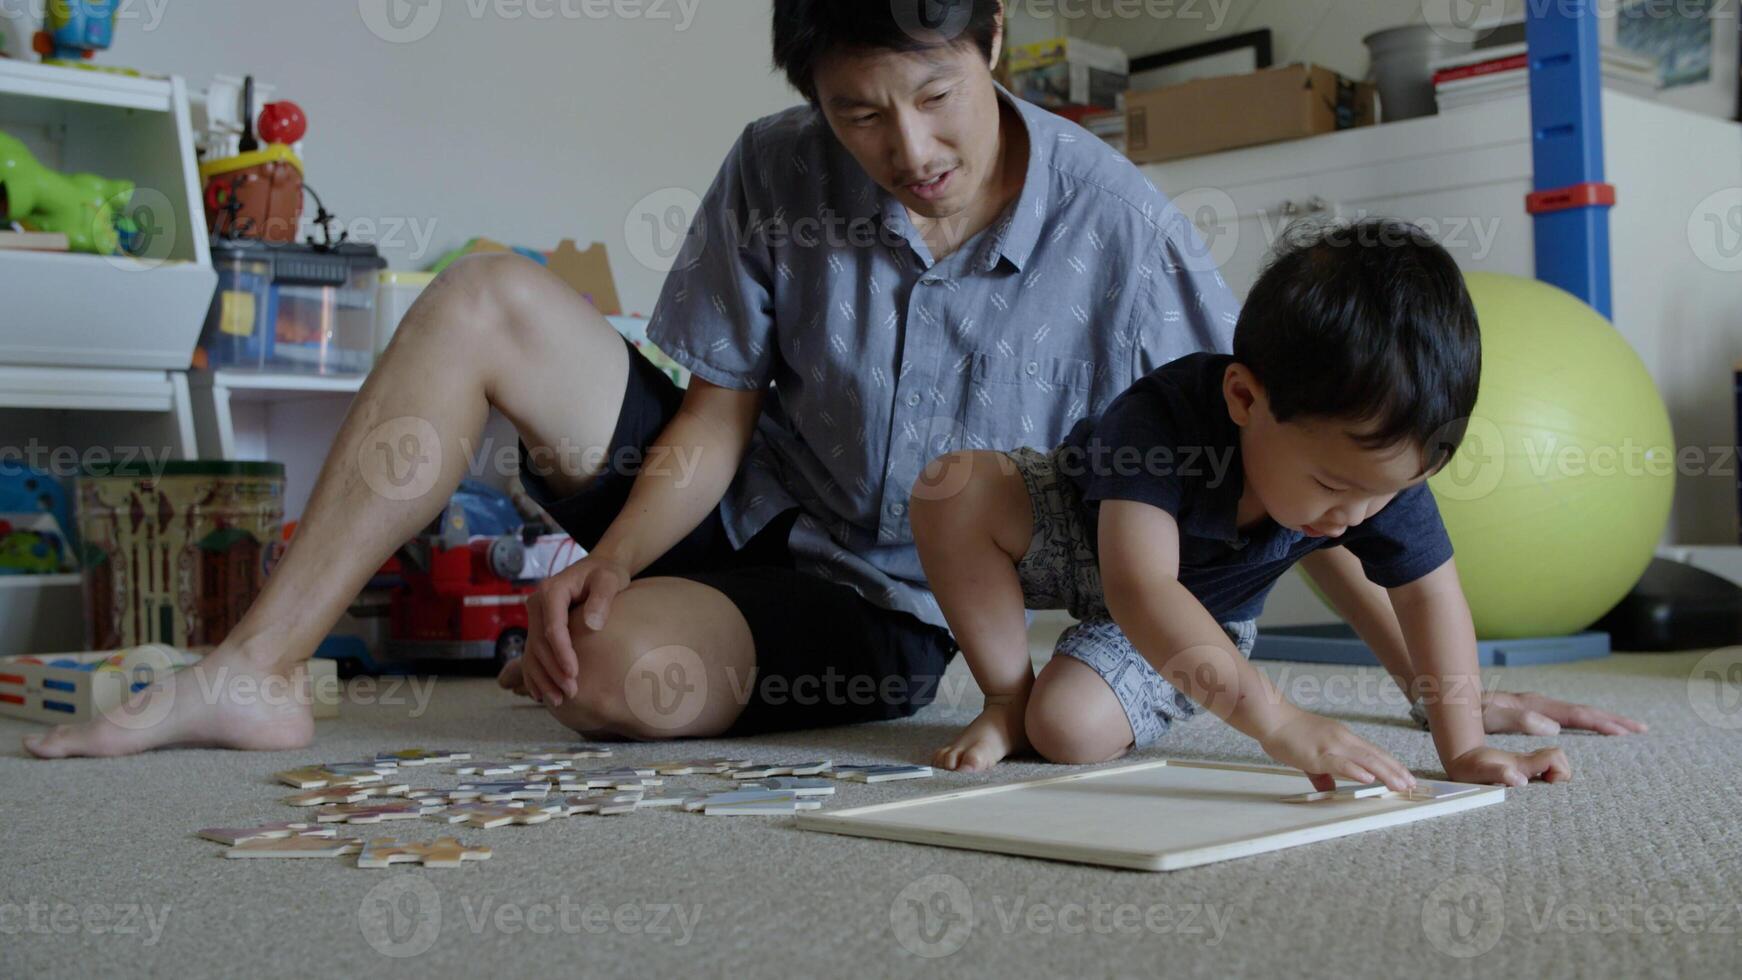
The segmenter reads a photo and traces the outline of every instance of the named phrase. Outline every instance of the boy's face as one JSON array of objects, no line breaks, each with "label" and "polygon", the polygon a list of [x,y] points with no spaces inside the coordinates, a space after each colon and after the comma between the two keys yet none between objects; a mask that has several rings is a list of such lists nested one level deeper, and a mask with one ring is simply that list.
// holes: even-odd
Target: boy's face
[{"label": "boy's face", "polygon": [[989,64],[973,44],[951,44],[915,52],[871,51],[837,51],[820,60],[815,75],[816,100],[837,138],[875,182],[895,196],[911,213],[932,220],[960,215],[984,195],[997,190],[990,185],[997,170],[1001,114]]},{"label": "boy's face", "polygon": [[1336,538],[1379,512],[1400,492],[1428,478],[1422,471],[1423,456],[1418,446],[1402,445],[1375,449],[1365,448],[1352,437],[1348,426],[1335,420],[1298,418],[1282,424],[1275,420],[1262,387],[1244,365],[1231,365],[1224,380],[1224,393],[1232,419],[1242,428],[1242,455],[1247,489],[1256,495],[1271,518],[1282,526],[1310,536]]}]

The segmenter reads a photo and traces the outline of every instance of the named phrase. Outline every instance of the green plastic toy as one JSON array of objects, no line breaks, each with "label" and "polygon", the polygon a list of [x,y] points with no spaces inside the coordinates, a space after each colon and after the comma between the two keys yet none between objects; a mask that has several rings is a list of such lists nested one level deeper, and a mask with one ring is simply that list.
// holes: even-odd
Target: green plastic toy
[{"label": "green plastic toy", "polygon": [[91,174],[62,174],[42,166],[20,141],[4,132],[0,132],[0,220],[21,223],[27,230],[65,233],[72,251],[111,255],[121,251],[122,236],[129,231],[131,224],[122,217],[131,200],[135,184],[126,180],[114,180]]}]

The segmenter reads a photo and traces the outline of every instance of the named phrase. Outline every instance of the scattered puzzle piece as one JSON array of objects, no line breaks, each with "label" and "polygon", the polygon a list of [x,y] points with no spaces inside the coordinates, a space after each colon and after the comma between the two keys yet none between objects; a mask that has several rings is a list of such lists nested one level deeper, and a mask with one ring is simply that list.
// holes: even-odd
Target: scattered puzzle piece
[{"label": "scattered puzzle piece", "polygon": [[565,801],[572,814],[592,814],[604,816],[625,814],[634,812],[643,797],[639,792],[620,792],[611,794],[580,797],[571,797]]},{"label": "scattered puzzle piece", "polygon": [[382,782],[384,778],[380,772],[339,773],[325,767],[317,766],[284,771],[274,774],[279,781],[298,789],[305,790],[351,786]]},{"label": "scattered puzzle piece", "polygon": [[769,791],[790,792],[800,797],[826,796],[833,795],[836,791],[834,783],[827,779],[817,778],[773,777],[750,784],[748,788],[753,787]]},{"label": "scattered puzzle piece", "polygon": [[380,839],[371,841],[362,847],[356,865],[361,868],[385,868],[396,863],[419,863],[428,868],[459,868],[467,860],[484,860],[493,856],[492,848],[485,846],[467,846],[450,837],[427,843],[404,843],[394,839]]},{"label": "scattered puzzle piece", "polygon": [[471,758],[470,753],[418,748],[413,748],[378,754],[375,761],[379,762],[411,767],[467,760]]},{"label": "scattered puzzle piece", "polygon": [[526,751],[506,753],[510,758],[539,761],[571,761],[589,758],[604,758],[612,755],[612,751],[606,747],[585,743],[576,743],[571,745],[557,746],[545,746]]},{"label": "scattered puzzle piece", "polygon": [[361,803],[319,807],[316,811],[316,819],[321,823],[338,822],[357,824],[371,824],[394,819],[412,819],[438,812],[444,807],[423,800],[412,799],[375,803]]},{"label": "scattered puzzle piece", "polygon": [[513,775],[527,771],[532,768],[531,763],[521,762],[501,762],[485,761],[469,763],[455,767],[449,771],[455,774],[462,775],[491,776],[496,775]]},{"label": "scattered puzzle piece", "polygon": [[1317,791],[1281,798],[1279,802],[1294,803],[1311,803],[1332,800],[1349,800],[1388,797],[1389,796],[1406,796],[1410,794],[1394,794],[1382,783],[1375,783],[1343,787],[1330,791]]},{"label": "scattered puzzle piece", "polygon": [[701,808],[704,815],[787,815],[802,809],[821,809],[820,801],[802,799],[795,794],[788,792],[752,792],[747,793],[722,794],[704,800]]},{"label": "scattered puzzle piece", "polygon": [[853,781],[869,783],[922,778],[930,778],[935,774],[930,766],[900,765],[870,765],[837,768],[834,773],[837,777]]},{"label": "scattered puzzle piece", "polygon": [[364,787],[338,787],[306,791],[284,798],[283,802],[292,806],[315,806],[331,804],[344,804],[360,802],[367,799],[372,795]]},{"label": "scattered puzzle piece", "polygon": [[305,836],[331,838],[336,836],[337,828],[306,822],[277,822],[249,828],[208,828],[197,831],[197,835],[207,840],[232,846],[255,840],[280,839],[296,836]]},{"label": "scattered puzzle piece", "polygon": [[541,800],[550,792],[551,786],[547,781],[510,781],[461,784],[457,789],[448,792],[448,797],[451,801],[460,802],[474,800],[485,802],[501,802],[519,800]]},{"label": "scattered puzzle piece", "polygon": [[559,815],[569,815],[565,812],[560,814],[544,807],[532,808],[510,803],[457,803],[432,817],[450,823],[456,823],[479,829],[491,829],[512,824],[519,825],[530,825],[544,823]]},{"label": "scattered puzzle piece", "polygon": [[223,855],[227,858],[334,858],[356,852],[362,845],[358,839],[299,835],[285,838],[250,840],[228,848]]}]

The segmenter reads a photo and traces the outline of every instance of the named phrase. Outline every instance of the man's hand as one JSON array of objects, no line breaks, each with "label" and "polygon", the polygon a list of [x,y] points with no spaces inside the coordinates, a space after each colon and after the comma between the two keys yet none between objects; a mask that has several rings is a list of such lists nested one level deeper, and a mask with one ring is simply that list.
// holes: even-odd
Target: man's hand
[{"label": "man's hand", "polygon": [[1550,747],[1527,753],[1515,753],[1492,747],[1484,746],[1464,753],[1446,764],[1448,778],[1458,782],[1481,784],[1497,784],[1516,787],[1538,778],[1553,783],[1571,780],[1570,762],[1560,748]]},{"label": "man's hand", "polygon": [[1485,692],[1483,698],[1483,721],[1487,734],[1525,734],[1539,736],[1552,736],[1567,728],[1592,731],[1604,735],[1643,734],[1649,727],[1640,722],[1589,706],[1561,701],[1533,693]]},{"label": "man's hand", "polygon": [[521,680],[529,696],[554,707],[578,694],[578,660],[569,631],[570,610],[579,604],[586,629],[602,630],[607,622],[612,600],[632,581],[629,569],[617,561],[593,554],[544,581],[526,603],[529,623],[526,649],[520,660]]},{"label": "man's hand", "polygon": [[1316,790],[1334,790],[1337,777],[1363,783],[1381,782],[1394,791],[1408,790],[1415,785],[1415,778],[1403,764],[1381,749],[1356,736],[1341,722],[1296,709],[1292,717],[1260,740],[1261,748],[1275,760],[1306,772]]}]

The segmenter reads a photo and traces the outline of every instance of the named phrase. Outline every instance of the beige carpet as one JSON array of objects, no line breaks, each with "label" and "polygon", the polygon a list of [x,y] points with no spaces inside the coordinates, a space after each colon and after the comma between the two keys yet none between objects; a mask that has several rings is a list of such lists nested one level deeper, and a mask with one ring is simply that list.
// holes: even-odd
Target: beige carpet
[{"label": "beige carpet", "polygon": [[[456,870],[367,871],[343,861],[229,862],[192,830],[290,818],[268,774],[299,763],[354,758],[382,749],[424,745],[493,754],[565,734],[485,681],[442,681],[421,717],[407,704],[346,707],[310,751],[265,756],[188,750],[135,759],[41,763],[18,757],[16,739],[33,726],[0,720],[0,819],[7,843],[0,897],[0,977],[128,975],[200,976],[721,975],[748,977],[947,975],[1735,976],[1742,957],[1742,835],[1736,813],[1742,766],[1742,677],[1720,692],[1707,670],[1742,657],[1619,656],[1594,664],[1497,672],[1501,688],[1543,690],[1629,712],[1654,726],[1643,738],[1563,737],[1577,781],[1516,791],[1504,804],[1453,817],[1169,874],[1136,873],[798,832],[788,820],[657,812],[461,834],[497,848],[494,860]],[[979,706],[971,693],[906,722],[677,748],[680,758],[731,752],[773,759],[828,755],[840,760],[921,761]],[[1375,671],[1269,665],[1296,701],[1338,715],[1424,773],[1438,766],[1427,736],[1410,729]],[[1183,726],[1156,755],[1262,762],[1257,746],[1211,719]],[[892,799],[980,782],[950,773],[928,782],[843,787],[832,807]],[[620,751],[624,760],[671,758],[674,749],[650,744]],[[1024,763],[1000,768],[999,780],[1059,771]],[[407,836],[434,837],[434,823]]]}]

